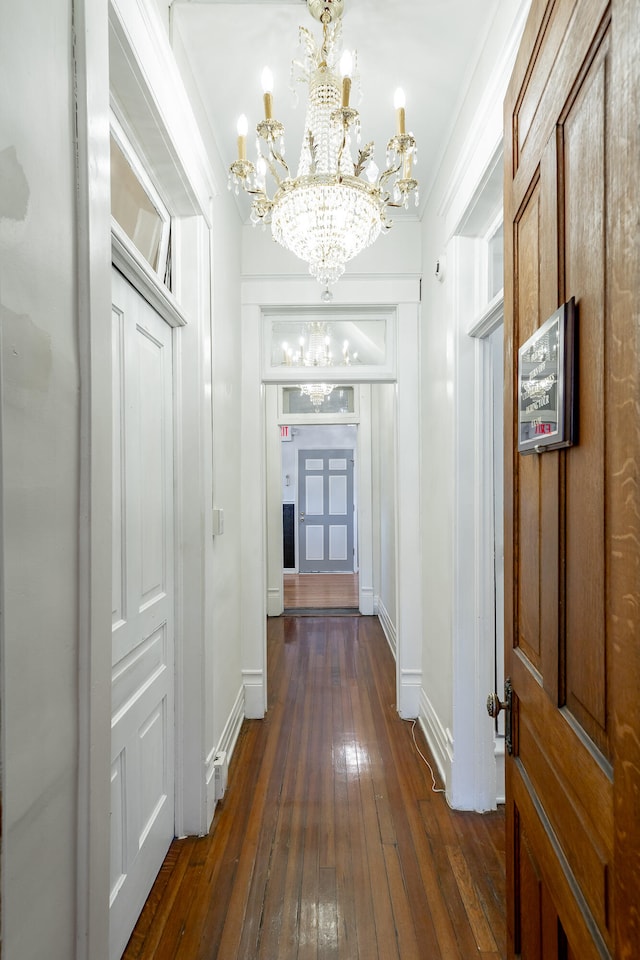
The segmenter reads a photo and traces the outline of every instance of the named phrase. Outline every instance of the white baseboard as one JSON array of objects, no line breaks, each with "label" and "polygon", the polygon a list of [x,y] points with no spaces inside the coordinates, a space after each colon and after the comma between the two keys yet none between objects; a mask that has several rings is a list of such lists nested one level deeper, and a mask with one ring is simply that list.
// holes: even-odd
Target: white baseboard
[{"label": "white baseboard", "polygon": [[244,714],[247,719],[263,719],[265,712],[266,699],[265,692],[265,684],[264,673],[262,669],[256,670],[243,670],[242,673],[244,692]]},{"label": "white baseboard", "polygon": [[214,758],[221,753],[226,753],[228,763],[230,762],[241,728],[245,713],[245,691],[243,686],[239,691],[223,730],[222,734],[217,745],[208,755],[206,761],[207,828],[209,828],[213,819],[216,804],[214,776]]},{"label": "white baseboard", "polygon": [[276,588],[268,588],[267,595],[267,616],[272,617],[280,616],[284,610],[282,588],[274,587]]},{"label": "white baseboard", "polygon": [[422,669],[401,669],[399,677],[398,703],[397,706],[399,715],[404,719],[418,719],[420,712],[420,699],[422,691]]},{"label": "white baseboard", "polygon": [[380,597],[376,597],[375,602],[374,609],[378,617],[395,661],[397,650],[397,635],[395,625],[392,621],[386,608]]},{"label": "white baseboard", "polygon": [[375,608],[374,597],[374,593],[372,588],[360,587],[359,594],[359,610],[362,615],[374,615]]},{"label": "white baseboard", "polygon": [[420,703],[419,722],[441,777],[446,788],[450,783],[454,751],[453,738],[450,730],[444,727],[423,689],[420,695]]}]

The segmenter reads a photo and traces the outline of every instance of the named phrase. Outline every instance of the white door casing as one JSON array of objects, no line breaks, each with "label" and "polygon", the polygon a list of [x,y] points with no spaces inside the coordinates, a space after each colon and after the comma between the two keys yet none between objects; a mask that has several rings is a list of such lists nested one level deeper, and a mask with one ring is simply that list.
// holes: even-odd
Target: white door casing
[{"label": "white door casing", "polygon": [[113,555],[111,825],[110,958],[120,958],[174,834],[174,556],[173,533],[173,407],[172,330],[120,274],[113,269]]}]

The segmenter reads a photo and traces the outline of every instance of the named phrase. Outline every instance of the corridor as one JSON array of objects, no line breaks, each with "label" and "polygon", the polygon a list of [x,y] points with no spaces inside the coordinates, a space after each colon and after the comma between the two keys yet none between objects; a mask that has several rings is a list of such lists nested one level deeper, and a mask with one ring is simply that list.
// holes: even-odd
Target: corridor
[{"label": "corridor", "polygon": [[[265,720],[245,721],[232,760],[228,791],[219,805],[208,837],[174,841],[124,955],[124,960],[301,960],[337,957],[347,960],[501,960],[505,955],[504,819],[502,811],[484,815],[451,811],[441,793],[433,793],[431,774],[414,747],[411,724],[400,719],[395,709],[395,665],[377,617],[287,617],[268,620],[269,707]],[[422,735],[415,729],[420,750],[428,756]]]}]

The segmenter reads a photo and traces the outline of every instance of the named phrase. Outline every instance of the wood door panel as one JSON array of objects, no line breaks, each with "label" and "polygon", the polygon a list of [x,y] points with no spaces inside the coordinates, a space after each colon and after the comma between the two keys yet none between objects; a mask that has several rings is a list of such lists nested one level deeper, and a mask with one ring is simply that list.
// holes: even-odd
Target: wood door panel
[{"label": "wood door panel", "polygon": [[558,711],[548,697],[540,698],[538,681],[521,660],[519,669],[514,670],[514,685],[518,691],[517,727],[518,733],[517,751],[521,771],[530,783],[565,859],[593,916],[604,936],[607,931],[610,891],[607,878],[613,862],[613,812],[611,779],[606,771],[594,765],[594,748],[577,739],[566,713]]},{"label": "wood door panel", "polygon": [[519,748],[521,757],[526,757],[526,770],[537,796],[546,796],[545,810],[560,847],[570,867],[601,930],[605,931],[607,924],[607,872],[611,864],[612,850],[606,851],[593,833],[591,820],[586,811],[581,796],[573,789],[569,789],[566,781],[561,779],[545,751],[545,741],[520,700],[519,723]]},{"label": "wood door panel", "polygon": [[540,637],[540,592],[536,587],[539,583],[540,557],[539,543],[540,515],[540,472],[538,463],[532,457],[519,477],[519,517],[518,546],[519,571],[517,644],[536,668],[540,667],[541,660]]},{"label": "wood door panel", "polygon": [[[518,852],[519,868],[519,883],[520,897],[518,951],[525,960],[544,960],[542,949],[542,925],[538,919],[543,915],[542,906],[542,881],[536,864],[534,860],[525,834],[520,831]],[[527,910],[522,909],[523,904],[527,904]]]},{"label": "wood door panel", "polygon": [[[630,958],[640,956],[640,863],[637,800],[640,790],[638,682],[639,590],[638,472],[640,457],[638,382],[638,158],[629,145],[638,145],[640,9],[634,0],[534,0],[505,103],[505,568],[505,655],[513,686],[513,757],[507,759],[507,833],[509,957]],[[580,427],[574,447],[525,457],[517,453],[517,350],[530,334],[572,296],[577,306],[577,376],[573,387]]]},{"label": "wood door panel", "polygon": [[[611,955],[611,938],[608,930],[603,934],[583,898],[577,880],[557,843],[557,837],[523,767],[516,762],[511,777],[511,796],[515,811],[516,832],[512,840],[515,864],[515,935],[511,955],[525,959],[528,946],[521,939],[523,930],[533,943],[532,927],[539,927],[536,936],[541,939],[551,925],[557,925],[582,960],[600,960]],[[533,905],[522,896],[523,836],[528,841],[528,859],[533,861],[545,893]],[[543,954],[541,960],[547,960],[547,955]]]},{"label": "wood door panel", "polygon": [[573,807],[582,807],[588,824],[588,830],[595,842],[610,848],[613,827],[612,788],[610,771],[600,765],[601,756],[589,739],[576,737],[569,712],[559,710],[548,696],[541,697],[539,681],[523,659],[516,657],[512,663],[512,679],[518,690],[517,705],[517,726],[518,740],[514,752],[526,768],[527,757],[520,747],[519,730],[522,714],[526,713],[540,743],[544,743],[546,756],[560,778]]},{"label": "wood door panel", "polygon": [[605,225],[606,193],[605,187],[607,91],[606,77],[608,42],[605,34],[595,56],[577,89],[559,136],[559,204],[564,212],[564,242],[565,282],[567,291],[579,290],[578,370],[583,372],[578,384],[578,406],[580,413],[580,441],[566,460],[566,635],[566,703],[580,725],[609,758],[607,712],[607,634],[606,630],[605,427],[607,398],[605,341],[608,322],[604,264],[607,258]]},{"label": "wood door panel", "polygon": [[543,95],[549,83],[549,77],[564,37],[571,11],[568,5],[550,5],[545,12],[544,20],[539,24],[537,32],[537,45],[538,55],[533,58],[532,68],[522,86],[519,100],[515,110],[513,123],[515,170],[517,170],[524,157],[530,153],[535,156],[540,154],[540,144],[533,143],[529,144],[528,140],[533,128],[534,136],[538,131],[538,127],[534,127]]},{"label": "wood door panel", "polygon": [[[517,499],[517,548],[518,564],[516,630],[515,644],[520,648],[535,667],[539,670],[541,662],[539,573],[540,575],[540,470],[538,458],[529,457],[518,474]],[[539,322],[540,257],[538,240],[540,233],[540,195],[537,183],[532,189],[517,221],[515,246],[518,256],[517,316],[522,328],[517,335],[524,341],[533,333]]]},{"label": "wood door panel", "polygon": [[[580,80],[580,71],[588,69],[590,60],[610,22],[610,0],[589,0],[578,17],[575,13],[576,2],[533,3],[533,13],[522,43],[534,43],[533,67],[517,64],[511,81],[525,86],[532,98],[527,114],[531,120],[520,119],[516,110],[506,121],[512,154],[508,157],[515,200],[515,210],[519,207],[533,179],[543,151],[566,104],[570,101],[576,82]],[[544,56],[547,71],[552,64],[545,83],[543,69],[537,79],[540,50]],[[551,36],[556,51],[550,56],[546,56],[546,43]],[[558,46],[557,34],[563,23],[569,30]],[[525,126],[526,140],[521,151],[519,127],[522,122]],[[538,102],[534,103],[534,84],[540,95]],[[525,99],[526,91],[522,87],[518,102]],[[539,7],[547,7],[547,13],[540,14]]]}]

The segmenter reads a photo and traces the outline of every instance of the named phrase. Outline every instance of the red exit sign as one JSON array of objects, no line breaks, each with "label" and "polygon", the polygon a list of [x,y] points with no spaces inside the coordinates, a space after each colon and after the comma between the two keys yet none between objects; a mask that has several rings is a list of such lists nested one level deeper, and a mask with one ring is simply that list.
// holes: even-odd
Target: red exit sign
[{"label": "red exit sign", "polygon": [[550,423],[535,423],[535,435],[542,435],[551,434],[553,431],[553,425]]}]

